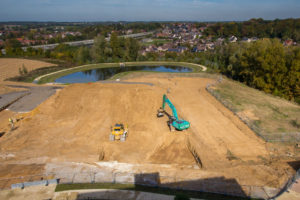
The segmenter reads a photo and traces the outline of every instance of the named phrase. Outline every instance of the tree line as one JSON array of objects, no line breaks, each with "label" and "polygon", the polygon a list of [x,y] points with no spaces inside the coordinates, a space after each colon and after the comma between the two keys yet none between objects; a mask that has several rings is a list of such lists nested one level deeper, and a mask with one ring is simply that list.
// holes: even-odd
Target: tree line
[{"label": "tree line", "polygon": [[91,47],[82,46],[80,47],[73,47],[69,45],[65,44],[60,44],[53,50],[34,49],[30,47],[25,51],[22,50],[20,43],[14,40],[9,40],[6,44],[6,56],[17,56],[40,57],[51,58],[64,60],[75,63],[80,64],[111,62],[132,61],[136,61],[138,57],[138,52],[140,48],[139,42],[134,38],[130,38],[118,37],[117,33],[113,32],[108,42],[104,36],[99,36],[95,37],[94,41],[94,45]]},{"label": "tree line", "polygon": [[117,33],[113,33],[109,41],[102,36],[96,36],[93,47],[72,47],[65,44],[61,44],[51,51],[46,51],[29,48],[25,52],[19,47],[12,47],[7,50],[7,55],[36,56],[59,59],[69,61],[78,64],[83,64],[109,62],[142,61],[181,61],[202,64],[207,66],[210,71],[222,73],[228,77],[246,84],[251,87],[256,88],[265,92],[291,100],[300,103],[300,49],[298,46],[286,47],[281,43],[279,39],[262,39],[255,42],[247,43],[243,42],[237,43],[231,43],[217,47],[215,50],[197,53],[192,53],[188,51],[181,54],[173,52],[167,52],[163,54],[154,52],[150,52],[145,55],[139,54],[140,46],[138,39],[118,37]]},{"label": "tree line", "polygon": [[214,71],[218,71],[231,78],[246,84],[251,87],[261,90],[265,92],[291,100],[300,103],[300,47],[284,47],[282,43],[277,39],[264,39],[251,43],[232,43],[218,48],[213,52],[207,53],[206,58],[210,61],[209,65]]},{"label": "tree line", "polygon": [[300,19],[288,19],[280,20],[278,19],[270,21],[264,20],[260,18],[258,19],[252,19],[248,21],[242,22],[221,22],[213,24],[207,27],[208,28],[204,31],[204,35],[208,36],[223,37],[229,37],[233,35],[240,38],[245,37],[271,38],[292,39],[297,42],[300,42]]}]

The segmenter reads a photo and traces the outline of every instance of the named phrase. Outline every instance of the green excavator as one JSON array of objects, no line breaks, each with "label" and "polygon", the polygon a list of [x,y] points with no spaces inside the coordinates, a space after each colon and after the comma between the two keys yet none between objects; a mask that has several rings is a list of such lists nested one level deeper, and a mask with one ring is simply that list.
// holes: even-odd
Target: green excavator
[{"label": "green excavator", "polygon": [[[178,116],[177,112],[175,107],[167,97],[164,93],[163,98],[163,102],[162,107],[158,110],[157,117],[162,117],[166,114],[169,118],[168,125],[171,131],[173,131],[175,127],[176,130],[180,130],[180,131],[188,129],[190,127],[190,123],[189,122],[182,119],[179,119]],[[170,107],[172,111],[172,115],[168,114],[165,110],[165,104],[167,103],[169,107]]]}]

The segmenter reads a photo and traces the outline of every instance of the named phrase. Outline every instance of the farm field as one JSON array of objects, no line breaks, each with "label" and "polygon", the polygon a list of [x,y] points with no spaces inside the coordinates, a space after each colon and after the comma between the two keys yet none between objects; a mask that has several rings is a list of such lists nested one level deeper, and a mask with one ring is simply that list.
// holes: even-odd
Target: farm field
[{"label": "farm field", "polygon": [[25,59],[5,58],[1,58],[0,61],[0,68],[1,72],[0,77],[0,82],[4,81],[5,79],[20,75],[19,73],[19,69],[22,69],[23,64],[24,65],[28,71],[28,72],[38,68],[54,66],[54,64],[41,61],[31,60]]},{"label": "farm field", "polygon": [[[27,59],[9,58],[0,58],[0,72],[1,70],[0,77],[0,94],[2,94],[19,91],[23,91],[25,89],[19,88],[13,88],[6,85],[14,85],[18,84],[19,86],[19,83],[9,82],[3,80],[21,75],[20,74],[19,69],[22,69],[23,65],[27,70],[29,72],[36,69],[41,68],[47,67],[54,66],[54,64],[41,61],[31,60]],[[23,83],[20,85],[29,85],[31,84],[27,84]]]}]

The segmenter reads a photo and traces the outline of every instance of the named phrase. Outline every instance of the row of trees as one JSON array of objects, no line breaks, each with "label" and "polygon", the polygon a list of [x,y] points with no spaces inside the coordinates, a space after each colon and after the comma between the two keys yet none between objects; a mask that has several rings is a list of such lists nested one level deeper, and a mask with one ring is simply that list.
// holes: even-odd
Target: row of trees
[{"label": "row of trees", "polygon": [[87,63],[96,62],[94,63],[109,62],[132,61],[136,61],[138,57],[138,52],[140,48],[139,42],[135,39],[131,38],[118,37],[117,33],[112,33],[109,43],[103,36],[96,37],[94,44],[90,49],[87,47],[80,47],[75,55],[76,62],[80,64]]},{"label": "row of trees", "polygon": [[102,36],[97,36],[95,39],[95,44],[91,47],[72,47],[68,45],[64,44],[58,45],[54,50],[50,51],[44,51],[40,49],[27,48],[27,51],[23,51],[20,44],[17,40],[8,40],[5,50],[7,56],[30,56],[51,58],[60,59],[80,64],[92,63],[111,62],[132,61],[136,61],[138,57],[138,53],[140,49],[139,43],[136,39],[132,38],[128,38],[120,37],[114,32],[111,36],[110,41],[108,41]]},{"label": "row of trees", "polygon": [[[99,35],[103,35],[104,37],[108,37],[111,32],[114,31],[118,32],[121,34],[126,34],[126,31],[130,29],[134,33],[142,31],[153,31],[158,29],[162,27],[162,24],[153,22],[145,23],[136,22],[126,23],[68,23],[60,23],[52,22],[46,23],[30,22],[26,22],[10,23],[10,31],[7,32],[6,28],[6,24],[0,22],[0,31],[4,31],[6,33],[2,35],[1,34],[0,39],[4,41],[19,38],[27,38],[31,40],[35,40],[37,44],[41,43],[46,40],[49,44],[56,43],[81,40],[94,38]],[[63,38],[59,33],[68,31],[79,32],[82,34],[77,36],[69,35]],[[52,34],[56,37],[50,38],[44,38],[44,35],[49,35],[47,34]]]},{"label": "row of trees", "polygon": [[250,37],[269,38],[273,38],[288,39],[290,38],[297,42],[300,42],[300,19],[292,19],[278,20],[278,19],[271,21],[267,21],[260,18],[258,19],[252,19],[248,21],[242,22],[230,22],[216,23],[208,27],[205,31],[205,35],[209,35],[217,37],[229,37],[233,35],[240,37]]},{"label": "row of trees", "polygon": [[300,103],[300,47],[284,47],[278,39],[265,39],[252,43],[234,43],[224,46],[219,47],[215,52],[207,54],[207,59],[211,61],[211,65],[215,70],[220,72],[235,80],[242,82],[250,86],[281,97]]},{"label": "row of trees", "polygon": [[171,61],[182,61],[202,64],[208,66],[211,71],[219,72],[233,79],[244,83],[250,86],[281,97],[300,103],[300,48],[296,46],[292,47],[286,47],[277,39],[264,39],[249,43],[231,43],[218,47],[213,51],[198,53],[185,52],[181,54],[173,52],[167,52],[163,54],[153,52],[149,53],[144,56],[139,54],[140,46],[138,41],[132,38],[128,38],[118,37],[116,33],[113,33],[109,42],[102,36],[95,37],[95,44],[91,47],[72,47],[65,44],[61,44],[51,51],[43,51],[42,49],[36,50],[29,47],[25,53],[19,46],[14,47],[12,43],[10,48],[6,49],[7,55],[36,56],[59,59],[68,61],[79,64],[97,63],[106,62],[141,61],[160,61],[164,60]]}]

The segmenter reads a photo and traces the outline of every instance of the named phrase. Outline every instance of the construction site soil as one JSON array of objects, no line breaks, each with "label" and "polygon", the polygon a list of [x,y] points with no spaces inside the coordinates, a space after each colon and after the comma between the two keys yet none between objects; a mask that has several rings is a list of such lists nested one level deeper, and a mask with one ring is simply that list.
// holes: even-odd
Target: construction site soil
[{"label": "construction site soil", "polygon": [[[103,161],[117,161],[123,163],[137,164],[142,172],[158,172],[165,175],[183,177],[187,180],[222,177],[226,179],[234,179],[240,185],[247,185],[279,187],[295,172],[284,160],[273,159],[270,149],[266,143],[252,132],[243,122],[208,93],[205,88],[207,84],[216,81],[208,78],[172,77],[151,75],[129,79],[133,82],[148,82],[154,85],[105,83],[73,84],[65,87],[29,113],[21,114],[4,111],[0,113],[0,132],[8,133],[0,138],[0,170],[0,177],[13,176],[13,165],[22,165],[38,167],[42,174],[44,169],[40,166],[47,163],[70,162],[87,163],[92,164]],[[161,107],[163,94],[166,94],[175,106],[181,118],[190,121],[191,127],[187,130],[170,132],[167,123],[167,117],[156,118],[157,109]],[[126,142],[114,141],[109,141],[110,127],[119,122],[128,124],[129,132]],[[16,130],[9,131],[8,116],[13,116],[19,120],[16,124]],[[32,173],[26,168],[22,169],[17,167],[18,171],[24,175]],[[167,170],[160,168],[160,164],[170,166]],[[171,114],[171,110],[167,108],[167,112]],[[148,168],[149,164],[155,164]]]}]

